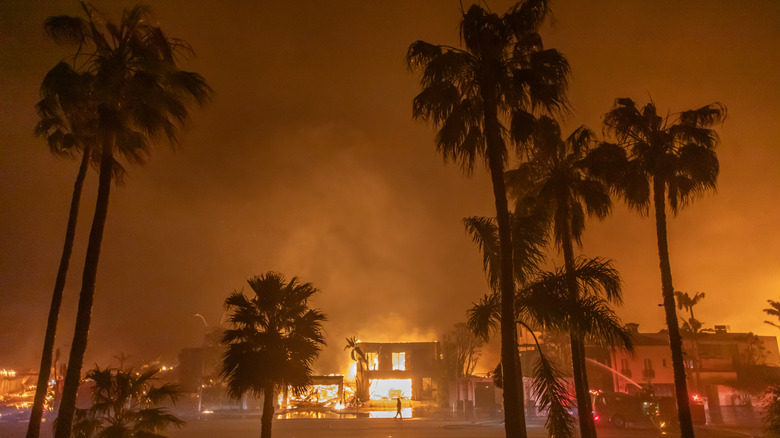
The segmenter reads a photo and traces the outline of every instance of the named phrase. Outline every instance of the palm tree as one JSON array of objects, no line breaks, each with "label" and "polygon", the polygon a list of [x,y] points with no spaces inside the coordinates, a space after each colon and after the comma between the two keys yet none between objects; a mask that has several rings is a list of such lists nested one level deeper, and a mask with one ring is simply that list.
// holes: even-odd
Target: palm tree
[{"label": "palm tree", "polygon": [[87,372],[86,378],[94,382],[92,389],[92,406],[87,409],[77,409],[72,437],[77,438],[110,437],[115,438],[127,438],[164,437],[161,433],[169,426],[179,427],[185,423],[160,405],[167,401],[175,403],[180,395],[178,387],[173,384],[154,385],[159,368],[152,368],[142,373],[126,370],[97,367]]},{"label": "palm tree", "polygon": [[87,18],[64,16],[49,17],[45,23],[45,30],[56,42],[74,44],[77,48],[73,63],[73,70],[88,73],[92,78],[88,91],[96,111],[90,115],[89,123],[93,124],[96,137],[96,152],[100,157],[97,200],[88,242],[78,306],[76,325],[55,434],[55,438],[69,438],[75,409],[76,392],[80,381],[84,355],[86,351],[100,250],[107,213],[111,183],[115,176],[116,166],[115,155],[120,155],[130,163],[142,163],[148,155],[151,145],[164,138],[175,146],[179,129],[188,118],[188,107],[190,103],[204,104],[211,92],[201,76],[195,73],[179,70],[176,56],[190,49],[182,41],[167,38],[159,27],[147,24],[148,7],[138,6],[125,10],[118,26],[101,16],[90,4],[81,3]]},{"label": "palm tree", "polygon": [[705,296],[705,292],[696,292],[694,296],[690,296],[688,292],[675,291],[674,295],[677,300],[677,306],[678,310],[686,309],[690,313],[690,318],[695,318],[693,307],[699,303]]},{"label": "palm tree", "polygon": [[569,67],[564,57],[555,50],[543,49],[538,31],[549,12],[547,0],[526,0],[518,3],[501,16],[475,5],[463,12],[459,27],[463,49],[417,41],[410,46],[406,58],[409,67],[422,69],[421,85],[423,90],[413,99],[413,117],[431,122],[439,129],[435,139],[437,149],[448,159],[458,161],[466,173],[471,172],[478,156],[486,160],[493,186],[502,258],[501,263],[502,329],[501,358],[505,381],[504,399],[506,436],[525,436],[524,409],[517,388],[516,344],[513,305],[514,287],[510,224],[503,174],[505,163],[508,157],[505,121],[511,123],[512,139],[518,145],[527,134],[527,125],[533,111],[558,111],[565,108],[564,94]]},{"label": "palm tree", "polygon": [[[576,302],[580,295],[574,275],[575,262],[574,243],[580,246],[585,226],[586,213],[603,219],[610,213],[611,203],[608,187],[589,175],[587,164],[597,152],[590,148],[596,142],[594,133],[582,125],[564,140],[557,122],[549,117],[541,117],[536,122],[530,138],[529,161],[520,164],[517,168],[506,173],[507,185],[510,193],[517,199],[529,199],[548,209],[554,241],[564,255],[564,268],[568,281],[569,300]],[[587,378],[583,334],[577,331],[577,324],[570,324],[570,331],[574,384],[578,407],[580,431],[583,437],[595,437],[596,433]]]},{"label": "palm tree", "polygon": [[[630,348],[630,340],[626,331],[609,306],[600,296],[604,295],[611,301],[619,303],[621,283],[618,272],[611,266],[611,262],[600,259],[577,259],[574,264],[574,275],[578,282],[578,289],[585,293],[574,303],[563,293],[569,290],[565,271],[559,269],[557,273],[543,273],[537,266],[545,259],[541,248],[547,243],[548,227],[548,212],[527,198],[519,198],[512,216],[513,259],[518,290],[515,307],[517,324],[524,326],[532,333],[527,324],[551,330],[568,330],[574,326],[577,332],[594,335],[589,338],[600,343],[606,340],[608,345]],[[467,231],[482,253],[484,269],[493,292],[483,298],[469,310],[469,327],[476,335],[485,340],[489,339],[491,330],[500,328],[500,297],[497,284],[500,257],[497,228],[494,220],[489,218],[472,217],[463,220]],[[541,353],[540,361],[534,369],[534,392],[545,400],[543,410],[550,412],[546,425],[550,436],[568,436],[570,418],[564,414],[570,402],[566,395],[556,389],[559,385],[556,380],[559,375],[556,364]]]},{"label": "palm tree", "polygon": [[92,79],[89,74],[75,72],[67,62],[60,62],[46,74],[40,89],[41,99],[35,107],[40,119],[35,128],[36,135],[46,139],[52,153],[59,156],[73,157],[81,154],[81,161],[74,185],[62,253],[50,305],[35,395],[27,431],[27,438],[38,438],[40,427],[52,364],[52,359],[57,326],[67,274],[75,236],[81,194],[89,163],[92,158],[92,146],[94,142],[94,133],[90,133],[89,118],[94,109],[89,98],[88,89]]},{"label": "palm tree", "polygon": [[[598,258],[594,259],[579,258],[575,261],[573,273],[579,288],[583,293],[573,302],[569,293],[569,274],[564,267],[552,272],[541,272],[535,279],[529,280],[516,296],[517,322],[533,333],[530,326],[549,331],[576,331],[589,340],[600,345],[631,350],[633,346],[630,334],[611,308],[609,301],[620,300],[620,277],[609,261]],[[560,392],[560,374],[552,360],[546,356],[539,347],[540,361],[534,369],[534,391],[543,401],[543,409],[549,412],[546,427],[550,436],[558,437],[571,436],[571,418],[565,414],[570,403],[568,392]],[[469,326],[477,335],[487,339],[491,329],[498,327],[499,309],[496,294],[486,296],[469,310]]]},{"label": "palm tree", "polygon": [[220,374],[226,379],[229,396],[238,399],[248,392],[256,396],[264,395],[261,425],[261,438],[270,438],[274,406],[274,395],[277,389],[290,387],[295,395],[299,395],[310,385],[312,372],[311,367],[321,348],[325,344],[321,323],[327,319],[319,310],[309,308],[308,300],[318,290],[309,283],[300,283],[296,277],[287,282],[281,274],[272,271],[247,280],[256,296],[248,298],[241,292],[235,291],[225,300],[225,307],[229,311],[232,328],[225,331],[222,340],[227,346]]},{"label": "palm tree", "polygon": [[359,345],[359,341],[354,337],[346,339],[347,343],[344,349],[349,350],[351,359],[356,362],[355,391],[355,400],[356,409],[358,408],[360,403],[364,401],[365,394],[368,394],[368,384],[365,372],[368,367],[368,361],[366,356]]},{"label": "palm tree", "polygon": [[663,306],[669,335],[679,420],[682,438],[694,437],[682,353],[682,344],[675,306],[674,292],[668,246],[666,208],[667,202],[673,213],[692,202],[697,195],[716,188],[719,165],[715,149],[718,143],[718,134],[710,127],[725,120],[726,109],[722,104],[716,103],[699,108],[665,116],[658,115],[655,104],[651,102],[639,109],[631,99],[619,98],[604,118],[605,130],[616,137],[617,145],[604,144],[600,147],[611,159],[602,161],[602,175],[616,188],[628,205],[644,215],[648,213],[651,200],[655,211],[656,232],[662,285]]},{"label": "palm tree", "polygon": [[[766,313],[779,319],[780,319],[780,303],[772,300],[767,300],[771,307],[763,310]],[[775,327],[780,329],[780,325],[776,323],[769,321],[765,320],[764,322]]]}]

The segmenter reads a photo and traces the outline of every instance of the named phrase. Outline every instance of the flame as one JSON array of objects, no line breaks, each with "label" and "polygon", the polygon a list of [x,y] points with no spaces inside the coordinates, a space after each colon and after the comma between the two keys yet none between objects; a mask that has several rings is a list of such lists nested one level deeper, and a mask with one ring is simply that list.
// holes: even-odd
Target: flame
[{"label": "flame", "polygon": [[370,383],[369,391],[371,400],[383,400],[394,399],[398,397],[406,399],[411,398],[412,392],[412,379],[373,379]]}]

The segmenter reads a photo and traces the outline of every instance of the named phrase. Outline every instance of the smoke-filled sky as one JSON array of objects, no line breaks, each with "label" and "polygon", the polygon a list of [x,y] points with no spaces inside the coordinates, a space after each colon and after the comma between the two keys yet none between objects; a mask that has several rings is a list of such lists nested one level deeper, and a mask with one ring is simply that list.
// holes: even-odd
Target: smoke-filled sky
[{"label": "smoke-filled sky", "polygon": [[[343,338],[354,335],[365,341],[433,340],[465,316],[465,310],[487,290],[478,252],[463,231],[462,217],[494,214],[491,187],[484,167],[466,178],[455,164],[445,164],[433,148],[433,128],[411,119],[411,100],[418,91],[418,75],[405,69],[404,52],[415,39],[457,46],[458,1],[361,1],[239,2],[162,0],[150,2],[156,19],[168,35],[189,41],[198,55],[182,67],[203,74],[215,91],[213,102],[195,111],[177,151],[161,146],[146,166],[130,168],[127,183],[112,192],[101,260],[86,364],[108,365],[121,351],[139,362],[157,359],[173,364],[180,348],[200,345],[205,327],[195,313],[203,314],[210,327],[219,324],[224,298],[234,289],[250,292],[245,279],[272,270],[311,282],[322,291],[313,303],[327,314],[328,345],[317,366],[319,372],[338,372],[347,361]],[[675,289],[707,294],[695,313],[706,325],[727,324],[734,330],[776,335],[776,329],[762,323],[767,299],[780,299],[780,75],[780,4],[774,0],[734,2],[726,0],[652,1],[603,0],[588,2],[553,1],[555,22],[544,29],[545,46],[562,50],[573,67],[569,95],[573,113],[565,122],[568,131],[583,123],[600,132],[601,118],[617,97],[630,97],[642,105],[652,98],[662,112],[695,108],[718,101],[728,106],[729,118],[719,129],[721,170],[718,192],[701,198],[668,224]],[[78,162],[51,156],[44,141],[33,136],[38,88],[46,71],[71,52],[46,39],[41,26],[46,16],[80,13],[76,0],[7,1],[0,6],[0,367],[35,367],[38,360]],[[582,253],[612,258],[623,275],[625,304],[618,312],[626,322],[640,322],[640,330],[657,331],[663,327],[654,222],[638,217],[618,203],[608,220],[588,222]],[[88,177],[57,342],[66,351],[71,339],[82,266],[97,183],[94,170]],[[118,19],[121,2],[95,1],[96,7]],[[490,1],[492,10],[504,12],[513,2]]]}]

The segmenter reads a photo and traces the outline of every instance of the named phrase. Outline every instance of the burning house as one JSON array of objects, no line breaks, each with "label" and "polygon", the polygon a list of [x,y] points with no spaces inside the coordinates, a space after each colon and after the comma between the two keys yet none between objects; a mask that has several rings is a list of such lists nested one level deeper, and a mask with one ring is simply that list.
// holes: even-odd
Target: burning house
[{"label": "burning house", "polygon": [[390,400],[399,397],[403,399],[420,400],[432,400],[437,397],[440,354],[438,342],[379,343],[361,342],[359,346],[365,357],[365,365],[358,368],[357,379],[369,383],[361,389],[360,399],[383,400]]}]

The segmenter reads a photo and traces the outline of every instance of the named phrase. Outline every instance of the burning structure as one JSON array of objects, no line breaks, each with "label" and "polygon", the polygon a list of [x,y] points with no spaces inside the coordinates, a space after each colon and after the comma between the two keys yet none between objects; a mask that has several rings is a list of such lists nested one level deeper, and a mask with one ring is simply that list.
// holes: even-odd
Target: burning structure
[{"label": "burning structure", "polygon": [[434,400],[438,394],[438,377],[440,373],[440,350],[438,342],[382,343],[357,342],[364,356],[365,363],[358,368],[356,379],[367,382],[360,390],[359,398],[363,400],[389,400],[397,398],[416,400]]}]

